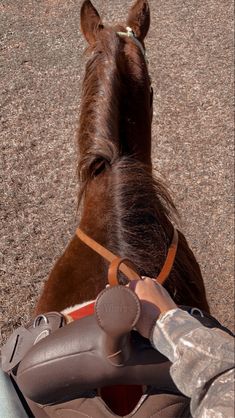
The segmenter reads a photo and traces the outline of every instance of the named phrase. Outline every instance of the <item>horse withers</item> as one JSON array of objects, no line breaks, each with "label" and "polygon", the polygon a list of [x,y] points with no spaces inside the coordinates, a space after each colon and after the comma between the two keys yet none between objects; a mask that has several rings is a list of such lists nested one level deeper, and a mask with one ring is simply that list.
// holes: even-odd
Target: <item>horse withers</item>
[{"label": "horse withers", "polygon": [[[154,178],[151,161],[151,126],[153,110],[153,95],[146,57],[144,41],[150,25],[150,12],[147,0],[137,0],[130,10],[125,25],[104,26],[97,11],[89,0],[85,0],[81,9],[81,29],[88,43],[88,58],[82,90],[82,98],[78,136],[79,154],[78,167],[80,182],[79,202],[81,207],[80,231],[110,253],[129,260],[133,263],[138,276],[158,277],[161,272],[175,233],[172,222],[176,219],[177,211],[164,185],[158,180]],[[98,294],[106,287],[109,264],[106,259],[85,242],[79,234],[75,234],[65,251],[53,268],[35,310],[35,315],[44,314],[51,311],[62,312],[70,307],[96,299]],[[120,416],[127,415],[137,418],[146,416],[158,417],[159,411],[165,411],[165,416],[172,416],[166,408],[179,401],[178,394],[172,392],[170,400],[163,389],[160,394],[157,388],[144,388],[144,381],[139,392],[139,386],[114,387],[112,391],[119,393],[117,405],[109,402],[113,395],[109,391],[110,387],[95,388],[96,392],[91,392],[74,397],[63,406],[60,398],[56,404],[41,409],[46,416],[54,416],[59,413],[61,417],[73,416],[112,417],[114,412]],[[164,285],[177,304],[191,306],[209,312],[202,276],[199,266],[183,234],[178,231],[178,245],[174,261]],[[131,393],[138,393],[134,408]],[[119,408],[125,397],[126,401],[126,408]],[[120,274],[120,283],[125,283],[124,275]],[[178,417],[183,414],[178,410],[174,410]],[[68,327],[77,327],[71,323]],[[140,398],[146,401],[140,404]],[[185,409],[184,400],[181,409]]]}]

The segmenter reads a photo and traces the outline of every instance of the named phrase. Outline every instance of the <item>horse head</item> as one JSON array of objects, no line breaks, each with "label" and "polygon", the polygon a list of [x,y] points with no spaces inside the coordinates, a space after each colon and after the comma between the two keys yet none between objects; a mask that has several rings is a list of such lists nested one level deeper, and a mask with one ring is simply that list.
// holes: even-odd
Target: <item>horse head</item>
[{"label": "horse head", "polygon": [[81,29],[89,45],[87,51],[89,55],[84,78],[79,130],[78,137],[79,141],[80,157],[79,167],[83,175],[89,173],[96,174],[101,172],[106,166],[111,164],[122,155],[128,155],[151,166],[151,131],[152,109],[152,91],[145,53],[144,39],[148,31],[150,20],[150,15],[147,1],[138,0],[130,11],[125,25],[104,26],[98,13],[91,2],[88,0],[83,3],[81,10]]}]

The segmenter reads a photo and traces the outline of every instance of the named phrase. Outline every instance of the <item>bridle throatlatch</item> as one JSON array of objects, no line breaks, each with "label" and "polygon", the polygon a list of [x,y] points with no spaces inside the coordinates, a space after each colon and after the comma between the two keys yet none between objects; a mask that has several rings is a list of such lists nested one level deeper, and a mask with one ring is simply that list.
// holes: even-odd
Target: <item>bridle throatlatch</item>
[{"label": "bridle throatlatch", "polygon": [[[76,232],[77,237],[84,243],[109,262],[110,264],[108,272],[108,279],[110,286],[114,286],[119,284],[118,275],[119,270],[130,280],[139,280],[141,279],[140,275],[136,272],[134,264],[126,258],[122,258],[114,254],[109,250],[85,234],[79,227]],[[172,269],[175,259],[177,251],[178,245],[178,232],[174,227],[174,231],[172,241],[168,250],[167,256],[163,266],[160,272],[154,280],[161,284],[165,282],[169,275]]]}]

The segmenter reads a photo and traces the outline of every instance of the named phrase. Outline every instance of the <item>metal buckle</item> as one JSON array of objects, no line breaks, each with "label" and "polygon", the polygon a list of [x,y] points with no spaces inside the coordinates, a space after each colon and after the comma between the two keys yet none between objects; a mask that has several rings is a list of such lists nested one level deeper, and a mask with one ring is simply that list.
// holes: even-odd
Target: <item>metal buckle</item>
[{"label": "metal buckle", "polygon": [[40,325],[41,319],[43,319],[46,325],[47,324],[49,323],[48,319],[45,315],[41,314],[37,316],[34,320],[33,324],[33,328],[35,328]]},{"label": "metal buckle", "polygon": [[193,315],[198,315],[198,314],[202,317],[204,317],[204,315],[202,311],[198,308],[195,307],[190,309],[190,314]]}]

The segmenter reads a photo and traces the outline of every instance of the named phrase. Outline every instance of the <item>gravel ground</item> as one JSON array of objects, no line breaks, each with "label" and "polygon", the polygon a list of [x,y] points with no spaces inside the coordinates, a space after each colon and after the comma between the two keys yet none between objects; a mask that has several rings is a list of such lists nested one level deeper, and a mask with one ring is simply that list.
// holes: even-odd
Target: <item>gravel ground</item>
[{"label": "gravel ground", "polygon": [[[28,320],[48,273],[70,238],[78,222],[77,208],[76,147],[75,135],[77,127],[84,62],[83,54],[85,43],[79,31],[79,15],[81,2],[76,0],[0,0],[0,20],[1,160],[1,238],[0,247],[1,267],[0,302],[1,312],[0,322],[3,340],[15,326]],[[155,170],[167,180],[182,218],[182,227],[201,265],[212,311],[223,324],[233,328],[233,124],[232,101],[233,67],[233,6],[232,1],[208,0],[150,0],[152,19],[151,29],[146,43],[155,95],[155,105],[153,127],[153,157]],[[94,0],[94,4],[108,22],[126,17],[130,2],[125,0],[106,1]]]}]

